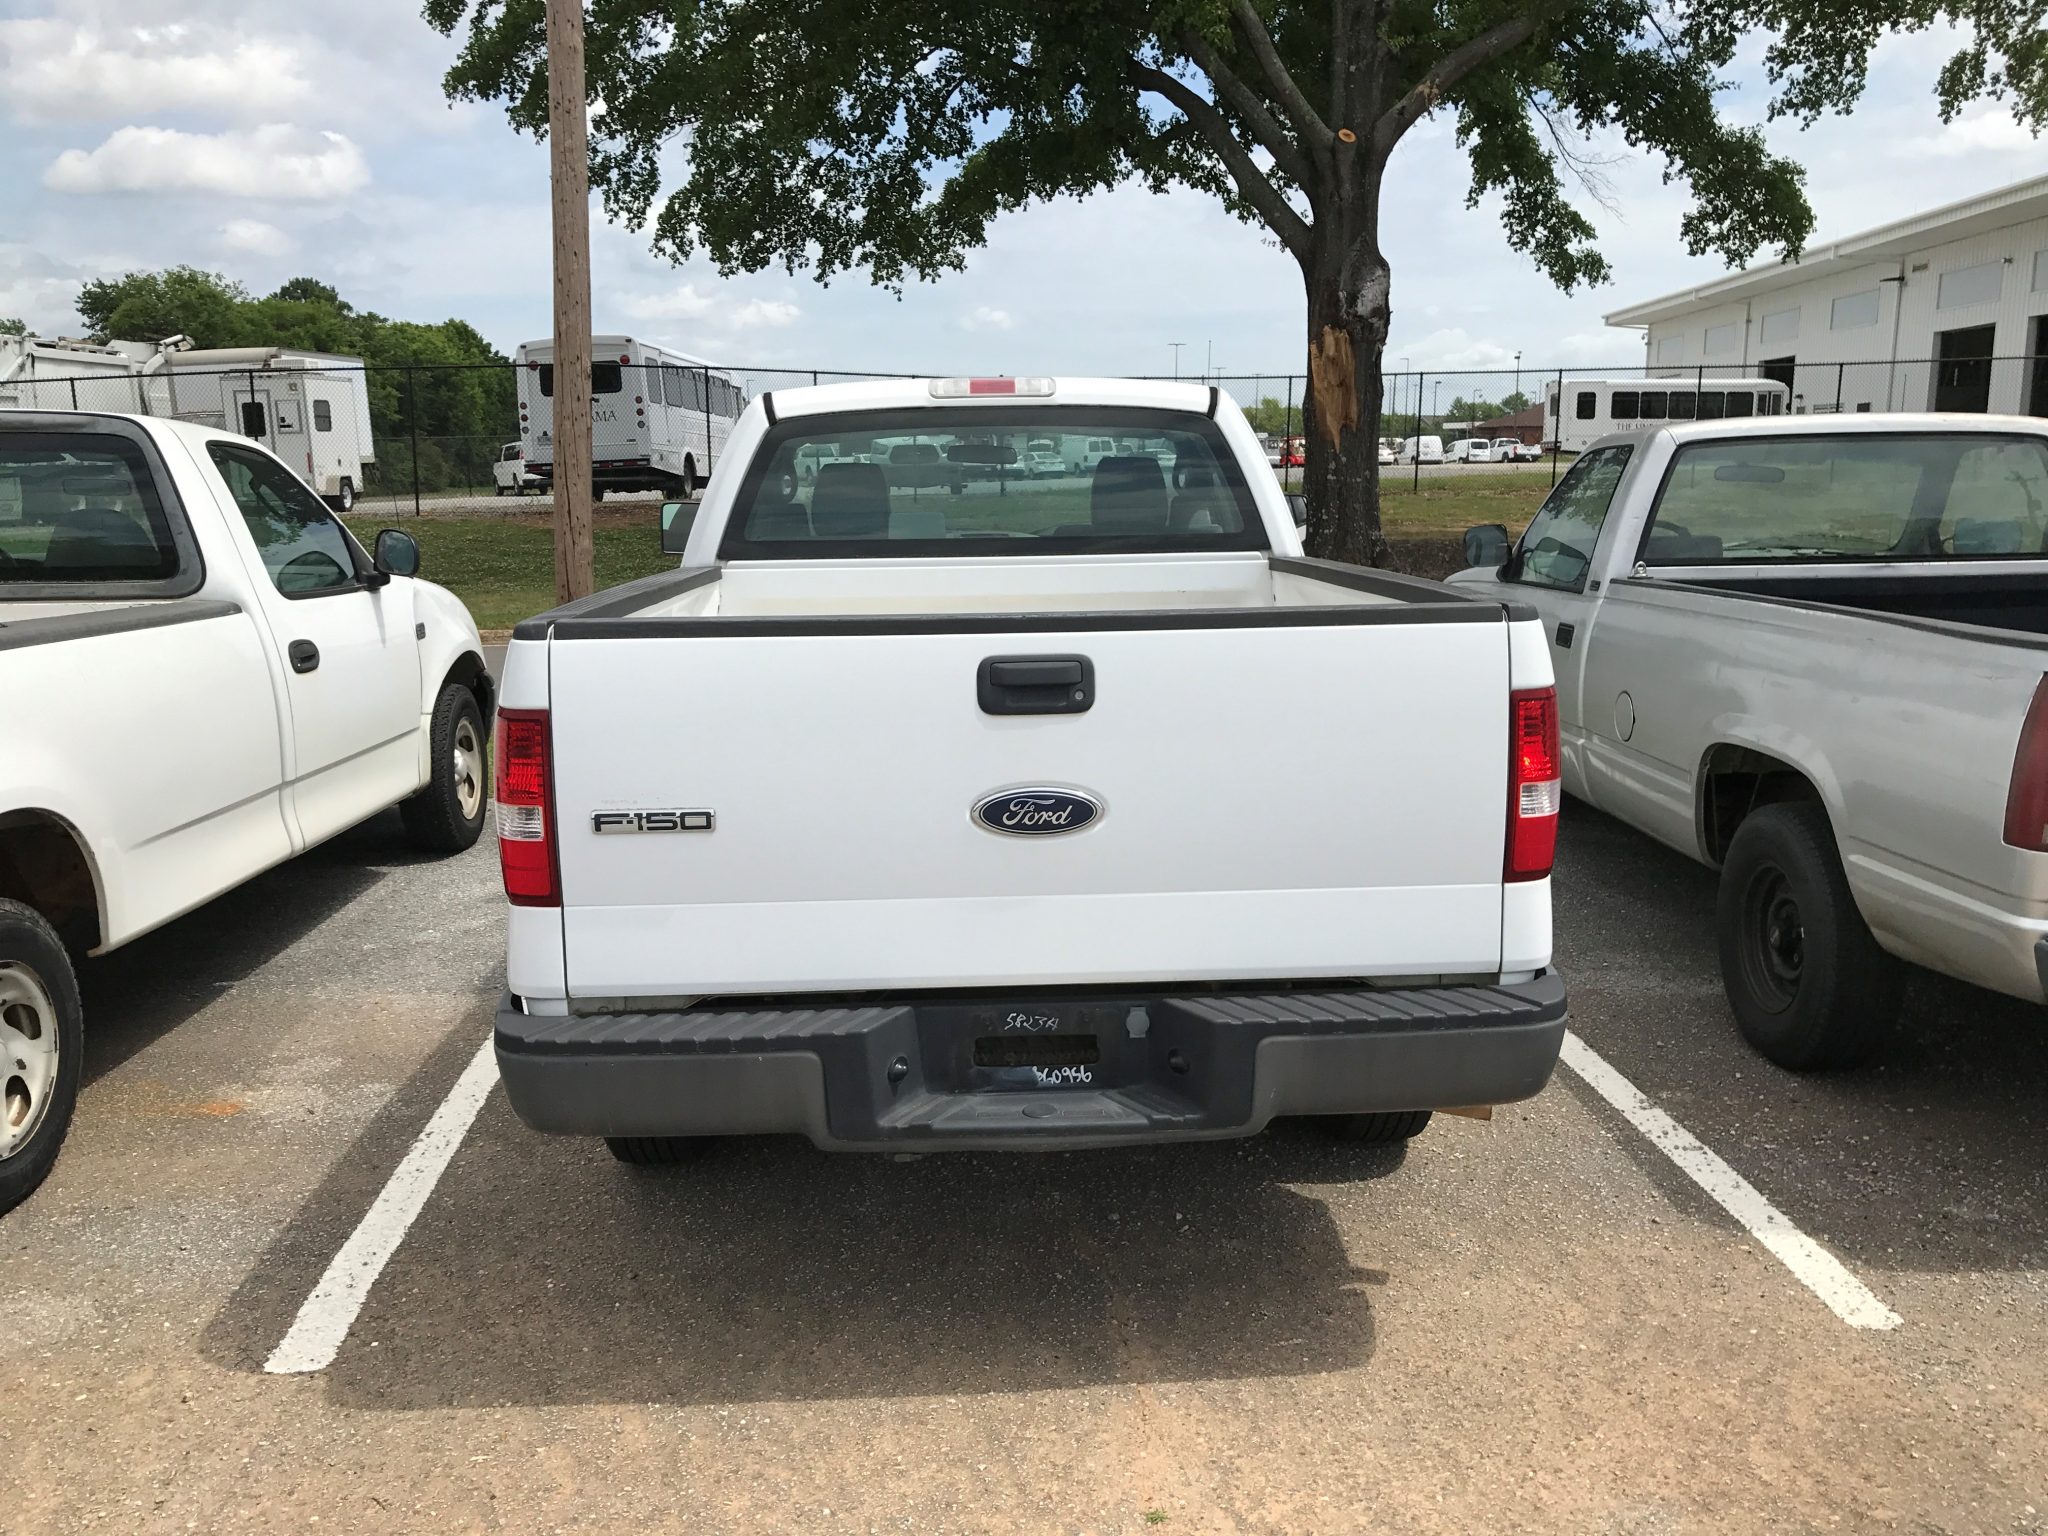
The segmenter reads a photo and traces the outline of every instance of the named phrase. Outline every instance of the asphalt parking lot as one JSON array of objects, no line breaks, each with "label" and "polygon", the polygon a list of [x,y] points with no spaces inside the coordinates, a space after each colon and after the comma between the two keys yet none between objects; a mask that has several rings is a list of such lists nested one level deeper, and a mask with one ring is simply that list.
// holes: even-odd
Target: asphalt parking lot
[{"label": "asphalt parking lot", "polygon": [[1404,1154],[1337,1146],[1294,1126],[1246,1143],[1049,1157],[829,1158],[793,1140],[736,1144],[673,1174],[623,1169],[595,1145],[531,1136],[491,1091],[325,1369],[279,1376],[263,1367],[485,1041],[501,968],[501,917],[490,843],[451,863],[414,862],[387,816],[87,969],[89,1077],[67,1154],[45,1190],[0,1224],[0,1529],[10,1532],[368,1529],[380,1531],[2014,1532],[2048,1528],[2048,1070],[2040,1011],[1926,977],[1913,981],[1902,1032],[1880,1066],[1833,1079],[1794,1079],[1746,1052],[1725,1019],[1709,931],[1712,877],[1599,815],[1568,807],[1557,913],[1577,1036],[1868,1290],[1898,1326],[1852,1327],[1577,1072],[1486,1124],[1442,1117]]}]

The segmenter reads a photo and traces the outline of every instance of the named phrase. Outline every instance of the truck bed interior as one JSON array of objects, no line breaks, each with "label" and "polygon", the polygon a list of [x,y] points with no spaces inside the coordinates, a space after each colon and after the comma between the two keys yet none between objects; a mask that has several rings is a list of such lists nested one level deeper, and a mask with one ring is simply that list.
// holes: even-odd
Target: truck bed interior
[{"label": "truck bed interior", "polygon": [[1433,601],[1456,605],[1470,600],[1462,593],[1436,583],[1390,575],[1361,577],[1345,568],[1255,554],[1171,556],[1151,555],[939,561],[931,559],[732,563],[721,566],[719,578],[637,609],[638,617],[757,617],[805,615],[1109,612],[1383,605]]},{"label": "truck bed interior", "polygon": [[1686,578],[1688,585],[1778,599],[1823,603],[1889,615],[2048,635],[2048,567],[2036,572],[1991,574],[1962,567],[1905,574],[1848,575],[1814,574],[1726,577],[1698,576]]}]

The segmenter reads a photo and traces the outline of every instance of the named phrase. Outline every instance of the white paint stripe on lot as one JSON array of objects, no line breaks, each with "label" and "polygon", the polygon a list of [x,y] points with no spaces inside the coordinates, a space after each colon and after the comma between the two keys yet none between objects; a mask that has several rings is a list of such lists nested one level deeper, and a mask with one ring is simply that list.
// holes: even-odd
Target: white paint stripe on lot
[{"label": "white paint stripe on lot", "polygon": [[1896,1329],[1903,1321],[1823,1247],[1807,1236],[1727,1163],[1652,1102],[1574,1033],[1566,1032],[1561,1053],[1565,1063],[1785,1265],[1795,1277],[1850,1327],[1880,1330]]},{"label": "white paint stripe on lot", "polygon": [[276,1374],[317,1372],[332,1363],[374,1284],[427,1201],[498,1078],[493,1040],[486,1039],[391,1175],[377,1197],[300,1308],[290,1329],[265,1363],[264,1371]]}]

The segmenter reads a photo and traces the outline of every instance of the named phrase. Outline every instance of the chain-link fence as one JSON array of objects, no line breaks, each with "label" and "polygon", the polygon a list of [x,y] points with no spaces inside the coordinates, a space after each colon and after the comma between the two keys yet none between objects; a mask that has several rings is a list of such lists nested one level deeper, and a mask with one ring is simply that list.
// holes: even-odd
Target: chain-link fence
[{"label": "chain-link fence", "polygon": [[[129,367],[52,374],[48,360],[25,356],[0,373],[0,407],[130,412],[177,418],[247,435],[271,448],[332,503],[390,515],[540,515],[552,496],[552,368],[547,364],[373,366],[287,356],[243,366],[179,367],[175,353]],[[1470,474],[1522,474],[1554,480],[1569,456],[1607,432],[1704,419],[1921,410],[2048,414],[2048,355],[1821,363],[1788,357],[1745,365],[1466,369],[1390,368],[1382,378],[1377,427],[1384,486],[1389,495]],[[731,423],[753,397],[795,387],[926,375],[878,372],[637,363],[597,360],[592,378],[595,490],[605,499],[648,502],[693,495],[720,463]],[[1184,382],[1213,384],[1243,408],[1283,482],[1298,481],[1306,449],[1302,374],[1182,375]]]}]

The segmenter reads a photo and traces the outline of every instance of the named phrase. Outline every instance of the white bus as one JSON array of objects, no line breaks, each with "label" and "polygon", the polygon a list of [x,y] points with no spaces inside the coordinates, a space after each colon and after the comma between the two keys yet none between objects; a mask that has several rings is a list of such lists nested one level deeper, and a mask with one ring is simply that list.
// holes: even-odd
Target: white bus
[{"label": "white bus", "polygon": [[1784,383],[1764,377],[1710,378],[1573,379],[1546,383],[1550,438],[1568,452],[1582,451],[1598,438],[1617,431],[1653,428],[1677,422],[1787,414],[1790,390]]},{"label": "white bus", "polygon": [[[703,486],[722,454],[730,429],[746,404],[743,390],[727,375],[700,359],[619,334],[592,337],[593,481],[598,498],[608,491],[654,491],[689,497]],[[553,341],[537,339],[516,349],[521,446],[529,472],[551,481],[553,464]]]}]

